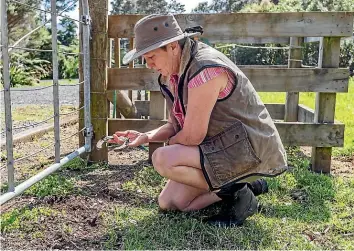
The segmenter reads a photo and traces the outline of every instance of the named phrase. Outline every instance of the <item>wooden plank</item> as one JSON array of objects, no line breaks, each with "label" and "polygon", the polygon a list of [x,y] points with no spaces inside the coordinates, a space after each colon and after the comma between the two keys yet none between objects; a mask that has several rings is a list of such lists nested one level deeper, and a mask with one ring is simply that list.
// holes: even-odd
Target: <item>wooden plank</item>
[{"label": "wooden plank", "polygon": [[300,122],[310,123],[314,122],[314,114],[315,114],[314,110],[304,105],[300,104],[299,103],[298,110],[298,119],[296,119]]},{"label": "wooden plank", "polygon": [[[303,43],[304,39],[303,37],[291,37],[290,40],[290,46],[288,62],[288,68],[301,68],[302,62],[301,63],[302,55],[302,51],[301,47]],[[297,117],[299,100],[299,92],[287,92],[286,95],[285,112],[284,121],[288,122],[292,122],[297,121]]]},{"label": "wooden plank", "polygon": [[237,67],[243,70],[245,68],[288,68],[288,65],[237,65]]},{"label": "wooden plank", "polygon": [[[231,13],[209,14],[180,14],[175,16],[182,29],[189,27],[200,25],[204,27],[204,33],[202,37],[206,38],[210,41],[226,42],[242,37],[292,37],[326,36],[339,37],[352,36],[353,24],[353,12],[289,12],[287,13]],[[134,36],[134,26],[138,20],[145,16],[143,15],[112,15],[108,17],[109,27],[109,37],[113,38],[118,37],[128,38]]]},{"label": "wooden plank", "polygon": [[[120,43],[121,39],[119,38],[115,38],[114,41],[114,52],[115,66],[116,68],[120,68],[121,66],[121,59],[120,61],[121,55],[121,47]],[[116,118],[120,118],[121,116],[121,115],[118,109],[118,102],[116,102],[116,106],[115,113],[113,117]],[[111,95],[109,91],[107,94],[108,99],[109,99]],[[115,93],[116,97],[117,99],[117,93]],[[114,106],[114,101],[113,104]]]},{"label": "wooden plank", "polygon": [[[165,99],[160,92],[161,91],[151,91],[150,94],[150,104],[149,102],[150,113],[149,115],[150,119],[155,119],[164,120],[165,118],[166,103]],[[152,155],[155,150],[160,147],[164,147],[164,143],[154,142],[150,142],[149,145],[149,161],[151,161]]]},{"label": "wooden plank", "polygon": [[[134,48],[134,38],[130,38],[129,41],[129,50],[133,50]],[[133,91],[131,90],[128,91],[128,96],[133,103]],[[134,61],[131,61],[129,64],[129,68],[134,68]]]},{"label": "wooden plank", "polygon": [[115,38],[114,41],[114,52],[115,66],[116,68],[120,68],[121,67],[121,63],[120,59],[121,55],[120,50],[121,49],[120,42],[120,38]]},{"label": "wooden plank", "polygon": [[[315,112],[314,121],[318,123],[333,123],[335,115],[336,93],[316,93],[316,105]],[[336,38],[325,37],[323,40],[323,46],[322,63],[322,67],[329,68],[335,68],[339,67],[340,45],[340,38]],[[312,171],[319,172],[330,173],[331,165],[331,157],[332,149],[328,147],[326,148],[317,148],[312,148]]]},{"label": "wooden plank", "polygon": [[319,124],[313,123],[291,122],[275,122],[278,131],[284,145],[293,146],[306,146],[329,147],[335,147],[343,146],[344,142],[344,124]]},{"label": "wooden plank", "polygon": [[143,119],[108,119],[108,134],[111,135],[117,131],[127,130],[131,129],[132,130],[137,130],[141,132],[147,132],[151,130],[155,129],[163,125],[168,122],[165,120],[155,120],[149,119],[151,120]]},{"label": "wooden plank", "polygon": [[[331,146],[334,147],[343,146],[344,140],[344,124],[316,124],[312,123],[290,122],[274,122],[278,130],[284,145],[293,146],[316,146],[327,147]],[[155,120],[133,119],[109,119],[108,122],[109,134],[111,134],[118,130],[125,130],[130,129],[146,132],[157,128],[168,122],[165,120]]]},{"label": "wooden plank", "polygon": [[[289,69],[282,69],[254,68],[250,69],[246,68],[242,70],[244,73],[251,81],[256,90],[262,92],[326,92],[330,93],[337,92],[348,92],[349,73],[348,69],[308,69],[310,68],[303,69],[299,68]],[[157,91],[160,89],[158,85],[157,80],[159,74],[150,69],[145,68],[135,69],[120,69],[110,68],[108,71],[108,84],[107,89],[110,90],[118,89],[123,90],[144,90]]]},{"label": "wooden plank", "polygon": [[[92,145],[95,146],[99,139],[107,135],[107,120],[108,116],[107,111],[107,97],[106,93],[107,77],[108,46],[109,42],[107,34],[108,24],[107,18],[108,10],[108,0],[89,0],[90,14],[92,19],[91,28],[92,39],[90,45],[90,58],[91,72],[90,76],[91,80],[90,86],[91,90],[91,119],[94,132],[94,136],[92,141]],[[96,147],[92,147],[92,151],[90,155],[90,160],[93,161],[108,162],[108,152],[106,147],[104,147],[98,151]],[[103,8],[96,8],[97,5]]]},{"label": "wooden plank", "polygon": [[[275,104],[265,104],[266,107],[272,119],[281,120],[284,118],[285,109],[285,105],[283,104],[279,104],[273,103]],[[135,105],[138,111],[138,113],[142,115],[143,116],[149,116],[150,106],[149,108],[150,102],[151,101],[135,101]]]}]

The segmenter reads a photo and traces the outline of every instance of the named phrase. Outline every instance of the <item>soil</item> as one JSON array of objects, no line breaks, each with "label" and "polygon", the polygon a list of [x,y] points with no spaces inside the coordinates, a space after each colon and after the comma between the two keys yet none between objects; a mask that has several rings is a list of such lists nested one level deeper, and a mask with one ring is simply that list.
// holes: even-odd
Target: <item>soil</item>
[{"label": "soil", "polygon": [[[122,189],[122,183],[134,178],[135,174],[144,167],[151,165],[147,162],[148,152],[133,147],[117,153],[113,151],[109,152],[109,164],[106,168],[81,170],[61,170],[60,173],[69,177],[80,176],[79,182],[75,185],[83,192],[66,196],[47,196],[41,199],[28,196],[22,196],[14,199],[2,206],[2,213],[9,212],[15,209],[28,209],[44,207],[49,207],[57,212],[61,213],[40,217],[35,221],[21,223],[21,232],[14,231],[1,233],[1,243],[2,249],[20,250],[33,249],[104,249],[103,243],[107,240],[108,236],[104,214],[113,210],[115,205],[131,205],[156,204],[156,199],[140,193],[127,192]],[[16,174],[16,180],[22,180],[31,176],[52,163],[54,156],[53,149],[48,149],[39,155],[15,164]],[[14,149],[17,155],[23,156],[33,153],[34,149],[38,149],[53,141],[53,133],[49,133],[32,142],[17,144]],[[333,175],[354,176],[353,158],[333,158]],[[78,135],[60,144],[63,157],[78,148]],[[62,128],[60,137],[65,138],[78,132],[78,124]],[[6,181],[6,169],[1,169],[1,183]],[[310,154],[311,148],[303,148],[304,155]],[[33,238],[34,233],[40,233],[41,237]],[[5,163],[2,159],[1,166]],[[117,249],[123,247],[117,245]]]},{"label": "soil", "polygon": [[[73,170],[59,171],[68,177],[80,175],[80,178],[75,187],[84,193],[65,196],[47,196],[41,199],[27,196],[22,196],[14,199],[2,206],[1,211],[3,213],[16,209],[28,209],[44,207],[49,207],[54,210],[62,213],[41,218],[37,222],[31,221],[26,233],[27,227],[21,227],[22,235],[19,239],[19,233],[1,233],[1,245],[3,249],[19,250],[28,249],[103,249],[102,244],[107,237],[103,214],[112,210],[115,205],[120,204],[135,205],[145,203],[155,203],[154,198],[147,197],[140,193],[128,193],[121,188],[122,183],[134,178],[136,172],[140,170],[145,166],[151,166],[147,161],[149,155],[146,151],[134,148],[124,150],[118,153],[113,151],[109,152],[109,166],[103,169]],[[51,164],[54,157],[54,150],[48,149],[39,155],[15,164],[16,180],[26,179]],[[53,133],[49,133],[33,142],[16,144],[13,151],[23,156],[33,153],[33,149],[37,149],[45,143],[52,141]],[[78,148],[78,135],[61,144],[62,157]],[[78,131],[78,124],[61,129],[61,137],[66,138]],[[1,183],[6,182],[7,176],[7,171],[5,167],[0,171],[1,177]],[[33,233],[39,231],[43,234],[42,238],[33,238]],[[6,162],[2,159],[1,166]],[[64,229],[71,229],[69,233]]]}]

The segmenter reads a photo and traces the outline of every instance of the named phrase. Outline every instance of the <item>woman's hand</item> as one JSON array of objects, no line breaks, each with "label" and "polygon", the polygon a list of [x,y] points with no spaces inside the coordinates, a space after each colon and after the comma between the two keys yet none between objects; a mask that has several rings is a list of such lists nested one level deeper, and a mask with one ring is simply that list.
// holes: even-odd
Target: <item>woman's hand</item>
[{"label": "woman's hand", "polygon": [[109,140],[108,143],[114,143],[123,144],[125,143],[123,139],[119,137],[121,137],[128,138],[129,140],[128,146],[133,147],[139,146],[145,144],[149,142],[148,137],[149,136],[145,133],[141,133],[137,131],[132,130],[129,130],[125,131],[118,131],[113,134],[114,139],[113,140]]}]

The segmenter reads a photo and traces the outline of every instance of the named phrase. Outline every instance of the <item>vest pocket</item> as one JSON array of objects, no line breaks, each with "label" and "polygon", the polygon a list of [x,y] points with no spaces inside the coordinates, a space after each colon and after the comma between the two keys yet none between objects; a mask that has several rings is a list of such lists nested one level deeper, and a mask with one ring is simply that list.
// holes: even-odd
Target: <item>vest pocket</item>
[{"label": "vest pocket", "polygon": [[245,128],[241,122],[238,121],[220,133],[204,141],[200,146],[205,157],[208,161],[210,165],[210,170],[212,173],[207,175],[215,177],[220,187],[249,171],[257,167],[261,161],[256,154],[250,142]]}]

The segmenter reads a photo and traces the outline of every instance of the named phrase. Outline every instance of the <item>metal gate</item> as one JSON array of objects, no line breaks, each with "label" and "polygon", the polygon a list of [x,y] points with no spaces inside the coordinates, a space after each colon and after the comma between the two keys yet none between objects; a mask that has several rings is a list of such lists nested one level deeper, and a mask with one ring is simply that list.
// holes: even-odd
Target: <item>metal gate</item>
[{"label": "metal gate", "polygon": [[[45,51],[31,48],[25,48],[17,46],[22,40],[29,36],[37,30],[46,25],[45,23],[32,30],[9,47],[8,41],[7,0],[1,0],[1,47],[3,66],[4,95],[5,117],[5,124],[7,161],[6,165],[8,172],[8,192],[0,196],[0,205],[19,195],[27,189],[44,178],[56,171],[62,166],[71,160],[86,152],[91,152],[91,147],[92,129],[90,111],[90,21],[88,0],[81,0],[82,14],[79,21],[62,15],[65,10],[76,4],[76,2],[66,8],[58,13],[56,9],[56,0],[51,0],[51,7],[50,11],[40,9],[15,0],[8,0],[49,14],[52,18],[46,23],[51,22],[52,36],[52,50],[44,50],[52,53],[53,79],[53,104],[54,112],[53,116],[41,122],[30,125],[29,126],[37,125],[50,119],[54,118],[55,154],[55,163],[34,176],[15,187],[14,163],[39,153],[48,147],[39,150],[27,156],[18,159],[14,159],[13,152],[13,131],[11,105],[10,75],[9,68],[10,64],[9,59],[9,51],[16,49],[20,50],[35,51]],[[59,91],[58,53],[62,53],[58,51],[57,36],[57,17],[68,18],[78,22],[82,25],[82,51],[78,54],[83,56],[83,82],[79,83],[84,85],[84,106],[76,111],[84,109],[84,115],[85,127],[77,133],[83,132],[85,136],[85,145],[80,147],[70,154],[60,160],[60,143],[61,141],[60,134]]]}]

